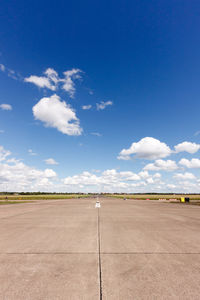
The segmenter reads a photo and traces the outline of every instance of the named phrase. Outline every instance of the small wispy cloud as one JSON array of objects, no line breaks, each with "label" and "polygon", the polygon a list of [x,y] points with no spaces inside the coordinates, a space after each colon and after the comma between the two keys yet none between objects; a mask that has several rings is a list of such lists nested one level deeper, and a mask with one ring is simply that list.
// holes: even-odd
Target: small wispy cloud
[{"label": "small wispy cloud", "polygon": [[71,98],[73,98],[76,90],[75,89],[75,85],[74,81],[78,79],[81,79],[81,75],[79,75],[83,72],[79,69],[73,69],[63,72],[64,76],[64,78],[60,78],[57,72],[52,68],[48,68],[43,74],[45,74],[41,76],[31,75],[28,77],[24,78],[24,81],[27,82],[31,83],[39,87],[40,88],[46,88],[55,91],[59,88],[59,83],[61,83],[63,89],[68,93]]},{"label": "small wispy cloud", "polygon": [[108,102],[101,101],[100,103],[96,103],[97,110],[103,110],[108,106],[114,105],[113,104],[113,102],[111,101],[106,101]]},{"label": "small wispy cloud", "polygon": [[46,164],[51,165],[58,165],[58,161],[57,163],[53,158],[49,158],[49,159],[44,160]]},{"label": "small wispy cloud", "polygon": [[5,70],[5,66],[2,64],[0,64],[0,71],[4,72]]},{"label": "small wispy cloud", "polygon": [[70,94],[68,95],[72,98],[74,97],[75,89],[75,85],[74,80],[78,79],[82,78],[81,77],[80,73],[83,72],[79,69],[71,69],[73,70],[66,71],[62,74],[66,75],[64,79],[60,79],[60,81],[64,83],[62,88]]},{"label": "small wispy cloud", "polygon": [[0,133],[4,133],[5,131],[4,130],[0,130]]},{"label": "small wispy cloud", "polygon": [[88,110],[92,108],[92,105],[83,105],[82,108],[84,110]]},{"label": "small wispy cloud", "polygon": [[200,135],[200,129],[198,132],[197,130],[194,134],[194,136],[196,136]]},{"label": "small wispy cloud", "polygon": [[91,136],[92,135],[100,137],[103,135],[97,132],[91,132]]},{"label": "small wispy cloud", "polygon": [[0,104],[0,109],[9,111],[12,110],[12,106],[9,104]]},{"label": "small wispy cloud", "polygon": [[22,79],[21,75],[17,72],[13,70],[6,67],[5,65],[1,64],[0,65],[0,71],[5,72],[6,75],[7,73],[7,76],[15,80],[20,80]]},{"label": "small wispy cloud", "polygon": [[36,153],[31,149],[28,150],[29,155],[36,156],[38,154]]}]

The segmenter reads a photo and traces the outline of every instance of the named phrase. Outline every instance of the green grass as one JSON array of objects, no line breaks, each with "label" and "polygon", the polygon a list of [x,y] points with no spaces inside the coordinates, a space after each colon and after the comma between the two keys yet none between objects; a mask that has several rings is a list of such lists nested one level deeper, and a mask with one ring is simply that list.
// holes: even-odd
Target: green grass
[{"label": "green grass", "polygon": [[0,201],[3,200],[11,200],[9,201],[16,200],[36,200],[45,200],[64,199],[68,199],[83,198],[90,197],[90,195],[86,195],[70,194],[66,195],[60,194],[61,195],[55,194],[56,195],[51,194],[47,195],[0,195]]},{"label": "green grass", "polygon": [[165,199],[175,199],[180,200],[181,197],[188,197],[192,200],[200,200],[200,195],[189,195],[183,194],[185,195],[179,194],[174,195],[162,194],[128,194],[124,194],[120,195],[116,194],[108,194],[106,195],[107,197],[120,198],[118,199],[124,198],[131,199],[144,200],[148,199],[152,200]]},{"label": "green grass", "polygon": [[0,205],[4,205],[15,204],[26,203],[30,203],[33,201],[0,201]]}]

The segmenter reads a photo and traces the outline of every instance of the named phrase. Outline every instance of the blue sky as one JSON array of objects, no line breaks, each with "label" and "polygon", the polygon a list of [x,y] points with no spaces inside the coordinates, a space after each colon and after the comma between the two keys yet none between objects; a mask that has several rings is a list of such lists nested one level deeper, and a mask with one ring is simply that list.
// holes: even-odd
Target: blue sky
[{"label": "blue sky", "polygon": [[0,29],[0,190],[69,191],[150,192],[200,192],[200,124],[199,120],[200,102],[200,57],[199,20],[200,1],[149,1],[77,1],[73,3],[66,1],[4,1],[1,5]]}]

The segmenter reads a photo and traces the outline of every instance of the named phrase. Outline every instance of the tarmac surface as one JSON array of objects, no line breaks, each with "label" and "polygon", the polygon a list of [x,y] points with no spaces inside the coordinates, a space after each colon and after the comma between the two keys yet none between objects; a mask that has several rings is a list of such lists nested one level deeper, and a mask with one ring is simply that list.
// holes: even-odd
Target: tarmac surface
[{"label": "tarmac surface", "polygon": [[88,199],[60,200],[46,200],[30,203],[0,206],[0,300],[93,300],[100,299],[113,300],[158,299],[200,299],[200,207],[168,203],[160,203],[156,201],[126,200],[99,198],[101,208],[95,208],[96,198]]}]

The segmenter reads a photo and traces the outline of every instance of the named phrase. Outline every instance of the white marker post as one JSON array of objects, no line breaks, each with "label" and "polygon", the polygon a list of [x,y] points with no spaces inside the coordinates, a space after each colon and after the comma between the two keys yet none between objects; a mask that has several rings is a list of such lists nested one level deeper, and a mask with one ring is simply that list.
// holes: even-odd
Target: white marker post
[{"label": "white marker post", "polygon": [[96,201],[95,208],[100,208],[101,206],[100,202],[98,201]]}]

